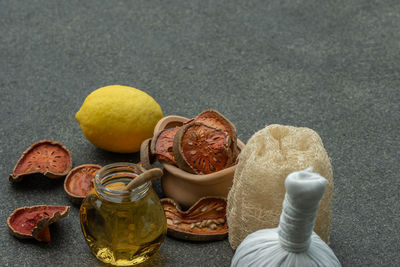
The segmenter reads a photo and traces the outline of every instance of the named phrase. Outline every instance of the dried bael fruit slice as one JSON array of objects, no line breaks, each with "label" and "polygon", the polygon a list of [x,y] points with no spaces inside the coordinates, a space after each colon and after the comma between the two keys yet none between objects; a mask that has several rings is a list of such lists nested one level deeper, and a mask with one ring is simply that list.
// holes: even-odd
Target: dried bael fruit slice
[{"label": "dried bael fruit slice", "polygon": [[227,132],[230,137],[232,141],[231,145],[230,147],[233,153],[233,161],[234,163],[239,152],[237,148],[237,130],[234,124],[225,117],[222,114],[215,110],[211,110],[206,110],[200,113],[197,117],[192,120],[196,122],[201,122],[205,124],[209,125]]},{"label": "dried bael fruit slice", "polygon": [[69,172],[72,167],[72,158],[68,149],[60,143],[49,140],[44,140],[35,143],[26,150],[24,152],[14,168],[13,173],[9,175],[9,180],[14,182],[22,180],[24,176],[37,173],[40,173],[50,178],[59,178],[65,176]]},{"label": "dried bael fruit slice", "polygon": [[68,174],[64,182],[64,189],[70,198],[73,203],[80,204],[82,201],[93,187],[93,183],[92,182],[94,178],[96,173],[102,166],[95,164],[85,164],[74,168]]},{"label": "dried bael fruit slice", "polygon": [[140,150],[140,161],[142,165],[145,169],[151,169],[152,167],[151,165],[153,164],[155,160],[155,156],[151,151],[151,144],[152,138],[148,138],[142,142]]},{"label": "dried bael fruit slice", "polygon": [[174,157],[173,150],[173,148],[174,138],[177,132],[180,128],[181,127],[174,127],[176,128],[171,128],[163,130],[159,132],[155,135],[154,136],[151,142],[151,153],[152,153],[157,156],[158,160],[163,160],[171,164],[176,165],[176,161]]},{"label": "dried bael fruit slice", "polygon": [[[197,116],[197,117],[192,120],[196,122],[201,122],[203,123],[222,130],[228,133],[228,134],[231,138],[233,142],[232,144],[236,144],[237,134],[236,126],[225,117],[217,111],[215,110],[206,110],[202,112]],[[190,120],[188,123],[184,123],[186,124],[190,123]]]},{"label": "dried bael fruit slice", "polygon": [[50,242],[50,236],[49,225],[68,215],[70,207],[68,206],[57,206],[39,205],[41,206],[24,207],[16,209],[8,218],[7,221],[8,226],[12,234],[19,238],[34,238],[39,241]]},{"label": "dried bael fruit slice", "polygon": [[227,237],[228,233],[228,228],[226,220],[226,199],[218,197],[204,197],[199,200],[185,212],[183,212],[178,204],[173,200],[169,198],[160,199],[167,219],[168,235],[176,238],[195,241],[221,240]]},{"label": "dried bael fruit slice", "polygon": [[186,171],[197,174],[209,174],[223,169],[231,165],[232,159],[232,151],[230,150],[231,140],[226,132],[205,124],[196,122],[193,122],[180,128],[174,139],[173,151],[178,167]]}]

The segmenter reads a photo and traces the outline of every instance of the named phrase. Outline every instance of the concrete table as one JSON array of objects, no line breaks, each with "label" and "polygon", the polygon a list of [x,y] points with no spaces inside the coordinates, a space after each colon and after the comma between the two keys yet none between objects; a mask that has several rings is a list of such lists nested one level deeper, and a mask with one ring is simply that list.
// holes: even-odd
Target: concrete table
[{"label": "concrete table", "polygon": [[[8,234],[6,218],[16,207],[43,204],[70,205],[62,186],[63,180],[53,181],[36,176],[14,185],[9,183],[7,177],[22,152],[31,144],[44,138],[62,142],[71,150],[74,166],[86,163],[106,164],[118,161],[138,162],[138,154],[123,155],[106,152],[94,147],[85,139],[74,116],[88,93],[100,87],[112,84],[129,85],[145,91],[155,98],[161,106],[165,115],[174,114],[192,117],[205,109],[216,108],[237,125],[239,138],[246,142],[254,132],[271,123],[310,127],[319,133],[332,160],[335,182],[331,246],[344,266],[400,266],[399,189],[400,73],[400,3],[396,1],[198,1],[0,1],[0,124],[0,171],[3,181],[0,186],[0,266],[102,266],[89,251],[83,238],[79,223],[79,208],[73,205],[69,217],[50,227],[53,240],[48,244],[19,240]],[[208,243],[193,243],[167,238],[160,251],[146,264],[150,266],[229,266],[233,252],[227,240]],[[156,191],[162,196],[159,184],[155,184]]]}]

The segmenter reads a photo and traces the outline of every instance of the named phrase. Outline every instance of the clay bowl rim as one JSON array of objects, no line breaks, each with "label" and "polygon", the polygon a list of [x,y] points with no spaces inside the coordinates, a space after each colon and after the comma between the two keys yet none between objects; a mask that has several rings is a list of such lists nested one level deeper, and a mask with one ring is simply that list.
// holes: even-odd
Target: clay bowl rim
[{"label": "clay bowl rim", "polygon": [[[169,173],[176,177],[189,182],[199,184],[217,184],[222,182],[228,179],[233,179],[227,174],[234,173],[237,164],[234,165],[220,171],[209,174],[201,175],[193,174],[180,169],[177,167],[166,162],[162,161],[161,164]],[[159,131],[164,130],[170,124],[174,125],[178,125],[189,120],[190,119],[180,116],[174,115],[170,115],[161,119],[156,125],[154,129],[154,135]],[[245,145],[241,140],[237,139],[238,148],[243,149]]]}]

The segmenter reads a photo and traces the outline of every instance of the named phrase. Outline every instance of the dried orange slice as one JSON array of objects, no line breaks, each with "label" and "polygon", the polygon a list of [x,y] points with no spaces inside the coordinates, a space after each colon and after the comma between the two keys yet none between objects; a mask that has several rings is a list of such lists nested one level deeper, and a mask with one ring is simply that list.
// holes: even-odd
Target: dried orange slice
[{"label": "dried orange slice", "polygon": [[39,205],[41,206],[24,207],[16,209],[7,219],[7,223],[10,230],[13,235],[19,238],[34,238],[39,241],[50,242],[50,236],[49,225],[68,215],[70,207],[68,206],[59,206]]},{"label": "dried orange slice", "polygon": [[68,149],[60,143],[49,140],[44,140],[35,143],[26,150],[24,152],[18,161],[12,173],[9,177],[9,181],[20,181],[24,176],[37,173],[40,173],[50,178],[59,178],[65,176],[69,172],[72,167],[72,158]]},{"label": "dried orange slice", "polygon": [[176,134],[174,140],[173,149],[173,153],[177,163],[178,167],[186,171],[197,174],[209,174],[223,169],[229,166],[232,161],[232,152],[230,149],[231,139],[226,132],[203,123],[196,122],[192,122],[180,128]]},{"label": "dried orange slice", "polygon": [[102,166],[95,164],[85,164],[76,167],[71,170],[66,177],[64,181],[64,189],[73,203],[80,204],[82,201],[93,187],[93,180],[95,177],[96,173]]},{"label": "dried orange slice", "polygon": [[171,164],[176,165],[176,161],[173,154],[173,144],[175,135],[180,128],[181,127],[176,127],[174,128],[166,129],[159,132],[154,136],[151,142],[151,153],[157,156],[158,160],[163,160]]}]

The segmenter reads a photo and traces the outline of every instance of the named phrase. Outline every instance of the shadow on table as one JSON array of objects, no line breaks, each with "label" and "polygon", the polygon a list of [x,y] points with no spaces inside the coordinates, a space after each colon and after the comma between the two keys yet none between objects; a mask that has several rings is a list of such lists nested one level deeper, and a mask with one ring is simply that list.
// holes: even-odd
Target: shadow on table
[{"label": "shadow on table", "polygon": [[64,181],[64,177],[58,178],[49,178],[41,174],[32,174],[26,176],[22,178],[24,180],[17,182],[12,182],[11,184],[13,189],[21,191],[27,191],[48,189],[51,190],[60,187],[61,184],[61,187]]},{"label": "shadow on table", "polygon": [[104,164],[109,164],[117,162],[123,162],[138,163],[140,160],[140,156],[139,152],[135,153],[116,153],[107,151],[96,147],[97,148],[93,148],[93,155],[98,161],[103,163]]}]

